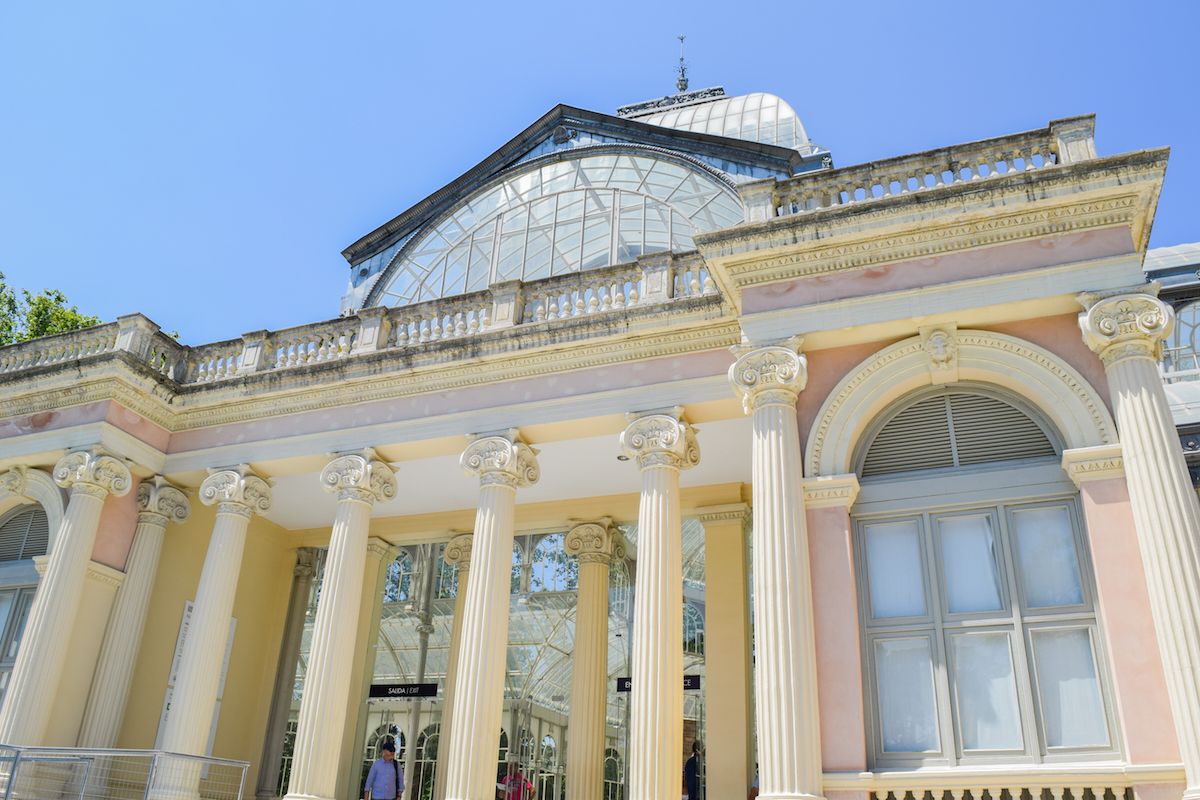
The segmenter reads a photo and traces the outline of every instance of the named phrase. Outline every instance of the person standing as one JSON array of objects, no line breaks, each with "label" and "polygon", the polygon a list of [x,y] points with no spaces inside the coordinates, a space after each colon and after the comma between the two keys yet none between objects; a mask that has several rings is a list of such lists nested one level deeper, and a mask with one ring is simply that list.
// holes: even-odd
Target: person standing
[{"label": "person standing", "polygon": [[700,748],[698,742],[693,739],[691,755],[685,765],[684,771],[685,783],[687,794],[687,800],[699,800],[700,796],[700,786],[699,763]]},{"label": "person standing", "polygon": [[393,740],[389,738],[381,746],[381,758],[375,761],[370,768],[364,788],[364,800],[397,800],[404,788],[404,781],[403,772],[395,756],[395,745]]}]

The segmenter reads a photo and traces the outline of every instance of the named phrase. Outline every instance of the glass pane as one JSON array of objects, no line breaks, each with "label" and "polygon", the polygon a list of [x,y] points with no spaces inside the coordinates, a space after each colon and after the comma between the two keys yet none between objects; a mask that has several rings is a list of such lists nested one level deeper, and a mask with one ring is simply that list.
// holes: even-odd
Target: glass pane
[{"label": "glass pane", "polygon": [[1023,745],[1009,637],[1006,633],[956,635],[951,640],[954,653],[954,683],[958,706],[961,741],[963,750],[1020,750]]},{"label": "glass pane", "polygon": [[932,663],[929,640],[925,638],[876,640],[875,652],[880,714],[882,725],[883,751],[888,752],[927,752],[940,750],[934,697]]},{"label": "glass pane", "polygon": [[1082,629],[1033,631],[1032,639],[1047,747],[1105,746],[1109,743],[1105,716],[1093,656],[1089,631]]},{"label": "glass pane", "polygon": [[1069,512],[1065,506],[1026,509],[1013,512],[1012,516],[1016,533],[1016,546],[1026,606],[1033,608],[1083,604],[1083,598],[1076,549]]},{"label": "glass pane", "polygon": [[937,523],[940,539],[943,576],[949,613],[963,613],[999,610],[1003,608],[1000,589],[1000,577],[991,518],[985,515],[940,518]]},{"label": "glass pane", "polygon": [[869,586],[873,617],[880,618],[926,616],[926,609],[919,528],[916,520],[866,525],[866,536]]}]

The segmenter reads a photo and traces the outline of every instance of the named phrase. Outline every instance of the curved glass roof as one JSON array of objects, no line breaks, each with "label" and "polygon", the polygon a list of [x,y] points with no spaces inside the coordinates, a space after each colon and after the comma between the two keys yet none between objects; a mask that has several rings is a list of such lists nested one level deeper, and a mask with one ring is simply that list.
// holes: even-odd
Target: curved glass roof
[{"label": "curved glass roof", "polygon": [[710,169],[683,158],[631,148],[599,147],[599,152],[573,151],[570,157],[531,162],[470,196],[432,226],[417,234],[396,254],[368,299],[371,305],[398,306],[482,290],[494,282],[517,279],[526,281],[632,261],[643,253],[693,250],[692,233],[732,226],[744,219],[740,201],[731,185]]},{"label": "curved glass roof", "polygon": [[807,154],[814,149],[802,124],[792,107],[782,99],[769,93],[752,93],[746,95],[726,97],[713,101],[689,105],[635,118],[640,122],[681,130],[718,135],[785,147]]}]

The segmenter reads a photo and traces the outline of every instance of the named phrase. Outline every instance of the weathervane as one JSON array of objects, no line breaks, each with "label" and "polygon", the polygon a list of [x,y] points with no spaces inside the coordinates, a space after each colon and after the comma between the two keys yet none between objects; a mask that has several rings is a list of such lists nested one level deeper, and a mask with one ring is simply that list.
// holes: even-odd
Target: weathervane
[{"label": "weathervane", "polygon": [[678,76],[676,84],[679,94],[688,90],[687,66],[684,59],[684,43],[686,36],[682,34],[677,37],[680,42],[680,53],[678,71]]}]

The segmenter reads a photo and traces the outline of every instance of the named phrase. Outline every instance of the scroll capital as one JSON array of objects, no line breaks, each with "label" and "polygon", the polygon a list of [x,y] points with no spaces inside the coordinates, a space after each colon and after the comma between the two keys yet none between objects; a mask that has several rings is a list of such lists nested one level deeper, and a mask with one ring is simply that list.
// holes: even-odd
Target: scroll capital
[{"label": "scroll capital", "polygon": [[369,504],[394,498],[397,490],[397,482],[392,468],[376,458],[373,450],[367,449],[362,452],[338,455],[325,466],[320,475],[321,484],[326,491],[334,493],[339,501],[350,500]]},{"label": "scroll capital", "polygon": [[681,410],[668,413],[651,413],[633,418],[620,437],[620,444],[626,459],[635,458],[641,470],[652,466],[667,466],[682,470],[696,466],[700,460],[700,452],[695,430],[682,416]]},{"label": "scroll capital", "polygon": [[138,485],[137,496],[139,512],[139,521],[148,521],[157,523],[164,527],[170,522],[183,523],[191,514],[191,504],[185,493],[173,485],[160,475],[156,475],[152,479],[143,481]]},{"label": "scroll capital", "polygon": [[750,350],[743,350],[728,372],[728,378],[742,401],[745,412],[750,414],[756,407],[768,405],[795,405],[798,395],[805,387],[807,380],[807,366],[806,357],[799,353],[801,338],[794,337],[783,344],[766,346]]},{"label": "scroll capital", "polygon": [[1106,368],[1126,359],[1138,357],[1160,359],[1162,341],[1171,334],[1175,321],[1175,314],[1171,307],[1151,294],[1133,293],[1099,298],[1093,295],[1082,295],[1080,300],[1087,310],[1078,317],[1085,343],[1100,357]]},{"label": "scroll capital", "polygon": [[473,541],[473,534],[467,533],[453,537],[443,548],[443,558],[446,563],[457,568],[460,573],[469,570]]},{"label": "scroll capital", "polygon": [[247,465],[240,465],[226,469],[210,470],[210,474],[200,486],[199,495],[202,503],[206,505],[216,505],[218,514],[223,513],[235,514],[249,518],[253,513],[264,514],[270,509],[272,501],[271,487],[265,480],[253,473]]},{"label": "scroll capital", "polygon": [[624,557],[624,544],[619,531],[612,523],[611,518],[605,517],[599,520],[577,523],[568,532],[565,538],[564,547],[567,553],[577,557],[581,563],[594,563],[609,564],[613,557]]},{"label": "scroll capital", "polygon": [[481,485],[504,485],[516,488],[529,486],[539,481],[540,469],[536,458],[538,451],[523,442],[515,429],[501,434],[480,436],[470,443],[462,454],[461,465],[468,472],[479,476]]},{"label": "scroll capital", "polygon": [[99,450],[79,450],[67,454],[56,463],[53,472],[53,479],[60,487],[87,494],[102,499],[107,495],[120,496],[127,494],[132,486],[132,476],[128,468],[122,461]]}]

